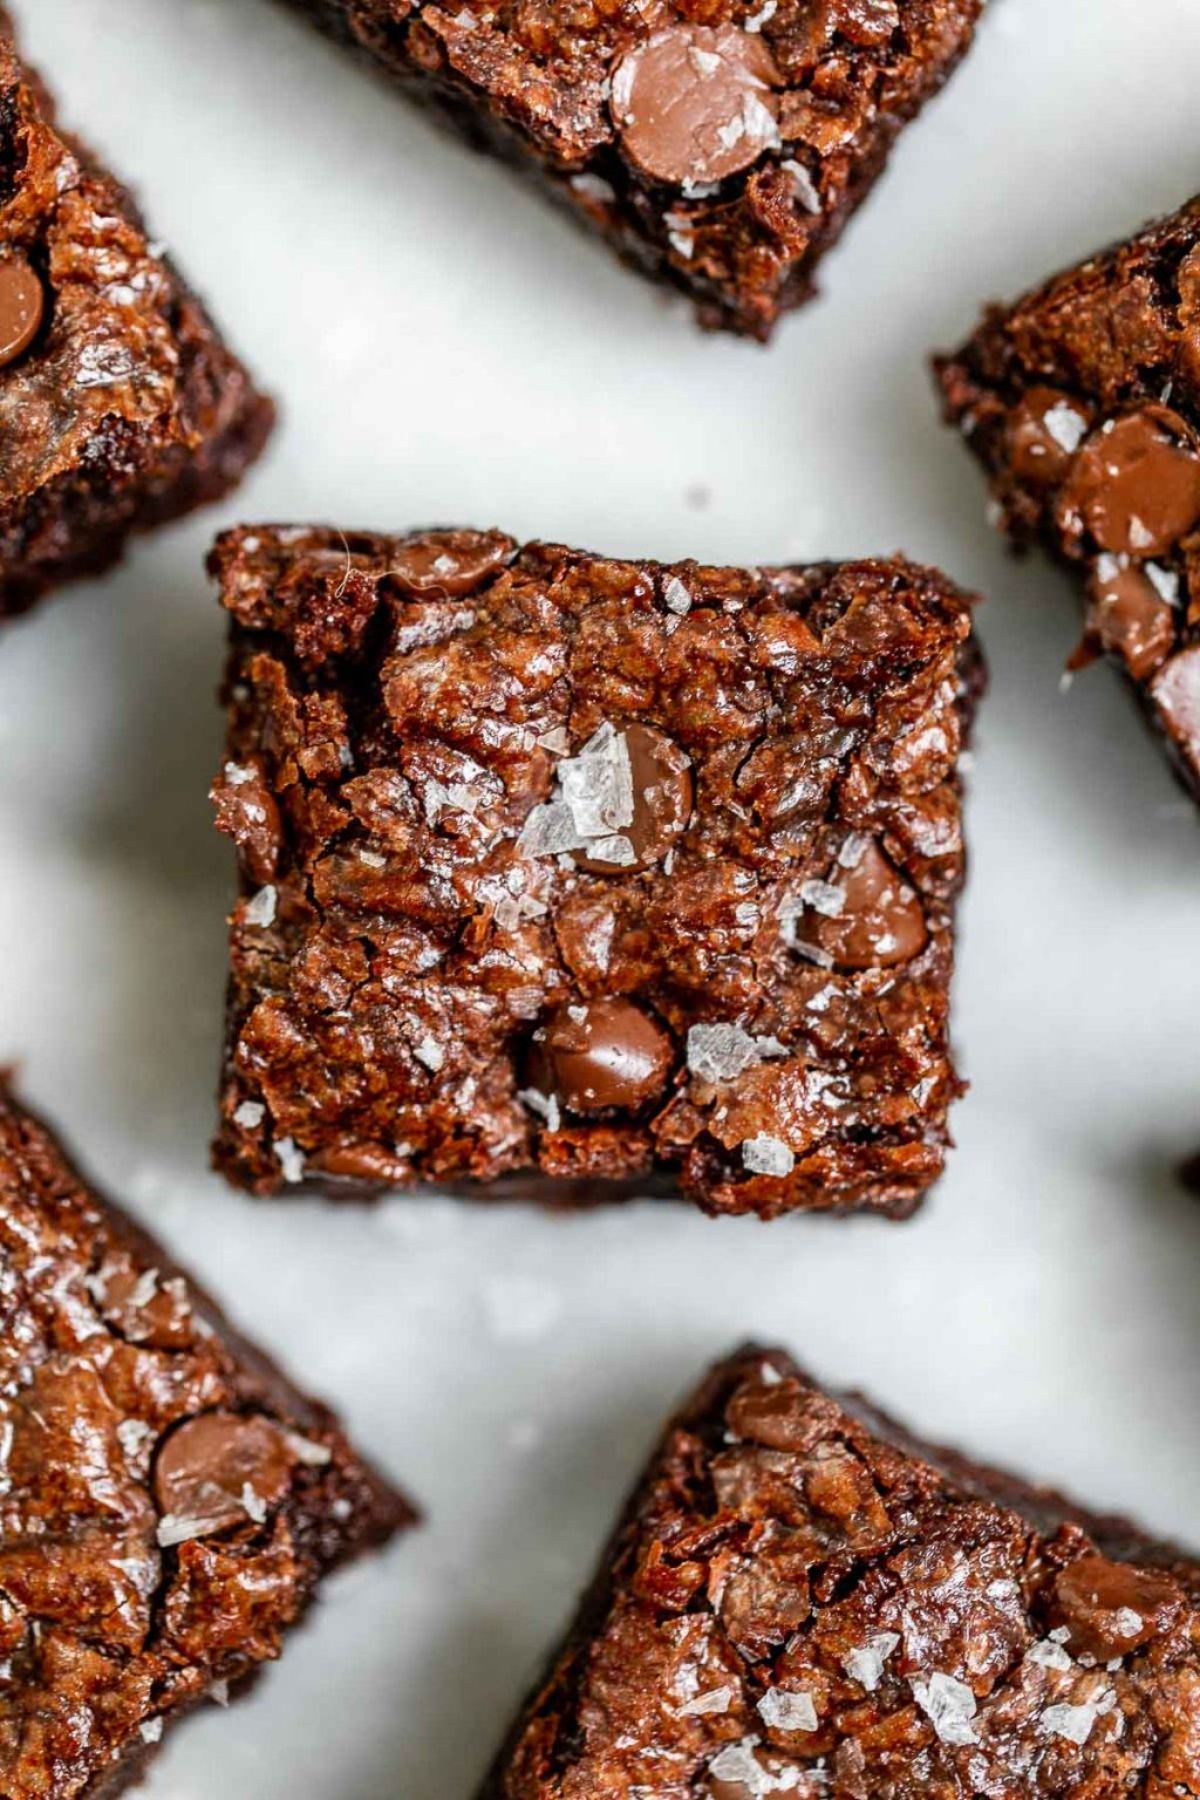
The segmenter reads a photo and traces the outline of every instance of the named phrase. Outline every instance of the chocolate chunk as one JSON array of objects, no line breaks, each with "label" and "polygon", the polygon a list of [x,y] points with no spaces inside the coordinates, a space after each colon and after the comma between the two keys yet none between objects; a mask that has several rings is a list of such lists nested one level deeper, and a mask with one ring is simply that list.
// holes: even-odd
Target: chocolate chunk
[{"label": "chocolate chunk", "polygon": [[1184,1599],[1180,1588],[1172,1578],[1097,1555],[1085,1555],[1062,1571],[1055,1582],[1051,1619],[1054,1626],[1065,1626],[1070,1632],[1066,1647],[1075,1658],[1086,1656],[1101,1662],[1128,1655],[1157,1637]]},{"label": "chocolate chunk", "polygon": [[458,597],[470,593],[508,562],[514,549],[513,541],[501,534],[466,530],[433,531],[407,538],[396,549],[388,570],[393,582],[405,592],[415,596],[442,599]]},{"label": "chocolate chunk", "polygon": [[1194,645],[1179,653],[1160,670],[1150,688],[1160,721],[1195,778],[1200,777],[1200,645]]},{"label": "chocolate chunk", "polygon": [[660,861],[688,824],[693,809],[694,791],[689,759],[670,738],[654,729],[636,723],[623,733],[633,785],[633,819],[619,832],[632,845],[634,861],[620,864],[598,859],[581,850],[574,852],[575,861],[582,868],[597,874],[627,873],[645,869]]},{"label": "chocolate chunk", "polygon": [[1021,479],[1036,485],[1052,486],[1062,480],[1070,468],[1073,456],[1089,429],[1091,415],[1062,391],[1038,385],[1030,389],[1010,412],[1006,425],[1006,451],[1014,473]]},{"label": "chocolate chunk", "polygon": [[168,1436],[158,1454],[154,1475],[156,1500],[165,1519],[174,1521],[191,1536],[209,1535],[253,1517],[258,1509],[276,1503],[289,1488],[294,1461],[281,1431],[262,1416],[216,1411],[193,1417]]},{"label": "chocolate chunk", "polygon": [[1200,520],[1200,459],[1181,418],[1158,406],[1129,414],[1100,428],[1082,448],[1060,498],[1059,513],[1067,523],[1078,517],[1102,550],[1144,558],[1166,553]]},{"label": "chocolate chunk", "polygon": [[24,257],[15,252],[0,256],[0,368],[11,364],[27,350],[36,336],[44,316],[45,296],[41,281]]},{"label": "chocolate chunk", "polygon": [[615,1109],[635,1111],[657,1098],[664,1089],[676,1056],[670,1035],[641,1008],[625,999],[598,999],[584,1006],[568,1006],[555,1013],[536,1036],[529,1074],[536,1088],[557,1098],[568,1111],[588,1115]]},{"label": "chocolate chunk", "polygon": [[909,961],[924,949],[928,933],[920,897],[890,862],[878,845],[872,840],[853,867],[837,870],[829,887],[841,890],[841,909],[834,917],[823,911],[815,930],[816,940],[838,966],[847,969],[888,967]]},{"label": "chocolate chunk", "polygon": [[769,147],[779,143],[774,87],[781,79],[763,38],[727,24],[716,27],[678,23],[662,29],[620,59],[612,75],[612,110],[625,150],[650,177],[675,185],[720,181],[748,167]]},{"label": "chocolate chunk", "polygon": [[1090,584],[1087,629],[1107,651],[1121,656],[1135,679],[1144,680],[1167,658],[1174,644],[1176,627],[1175,612],[1142,569],[1107,556],[1101,559]]}]

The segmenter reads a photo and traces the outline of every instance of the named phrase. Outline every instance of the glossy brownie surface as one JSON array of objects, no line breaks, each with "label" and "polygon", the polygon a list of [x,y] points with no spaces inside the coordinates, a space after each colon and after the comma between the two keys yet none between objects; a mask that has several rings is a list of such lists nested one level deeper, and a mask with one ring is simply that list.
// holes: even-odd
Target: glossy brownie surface
[{"label": "glossy brownie surface", "polygon": [[1010,308],[992,308],[965,348],[937,363],[948,416],[989,472],[997,522],[1019,543],[1039,540],[1080,574],[1086,590],[1086,625],[1074,668],[1105,654],[1128,676],[1150,721],[1161,733],[1185,782],[1200,796],[1200,200],[1036,290]]},{"label": "glossy brownie surface", "polygon": [[480,1800],[932,1800],[1016,1800],[1017,1795],[1079,1800],[1175,1800],[1200,1792],[1200,1566],[1114,1520],[1092,1519],[1060,1498],[920,1444],[862,1404],[825,1395],[782,1352],[745,1350],[716,1369],[670,1427],[632,1499],[572,1630],[528,1704],[484,1788]]},{"label": "glossy brownie surface", "polygon": [[129,532],[181,513],[227,492],[260,450],[273,421],[273,408],[257,392],[161,249],[150,242],[127,192],[73,139],[58,128],[47,92],[18,58],[6,16],[0,7],[0,619],[30,605],[44,590],[74,576],[98,571],[116,559]]},{"label": "glossy brownie surface", "polygon": [[964,867],[957,760],[976,673],[968,599],[937,573],[895,561],[757,571],[615,561],[490,533],[451,531],[395,537],[259,528],[224,535],[212,558],[232,624],[228,754],[214,790],[219,825],[238,843],[241,895],[232,918],[230,1012],[217,1161],[234,1182],[264,1194],[307,1181],[337,1193],[422,1181],[490,1185],[507,1176],[533,1196],[535,1172],[568,1197],[667,1183],[711,1211],[777,1213],[802,1207],[909,1210],[941,1169],[956,1080],[946,1044],[953,908]]},{"label": "glossy brownie surface", "polygon": [[205,1698],[224,1701],[230,1687],[280,1651],[283,1633],[302,1614],[322,1573],[410,1519],[403,1501],[355,1455],[330,1412],[298,1394],[143,1233],[81,1182],[45,1130],[0,1089],[0,1753],[0,1791],[7,1800],[49,1800],[116,1794],[135,1778],[175,1716]]},{"label": "glossy brownie surface", "polygon": [[627,262],[689,293],[705,322],[765,338],[781,312],[811,295],[815,265],[870,189],[900,128],[943,83],[971,40],[983,0],[724,0],[720,3],[586,4],[422,6],[395,0],[293,0],[327,29],[375,59],[417,99],[437,109],[470,141],[526,168],[588,228],[600,232]]}]

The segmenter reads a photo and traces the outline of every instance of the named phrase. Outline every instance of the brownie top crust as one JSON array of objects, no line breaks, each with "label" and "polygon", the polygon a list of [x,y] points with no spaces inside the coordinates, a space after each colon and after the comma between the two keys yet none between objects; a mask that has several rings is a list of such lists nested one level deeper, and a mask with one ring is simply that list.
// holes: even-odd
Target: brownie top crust
[{"label": "brownie top crust", "polygon": [[942,84],[971,41],[983,0],[690,0],[581,4],[560,0],[535,8],[509,0],[418,6],[395,0],[294,0],[308,15],[382,64],[416,97],[442,110],[469,139],[517,163],[533,164],[557,195],[633,262],[691,291],[706,321],[766,337],[779,311],[811,293],[813,266],[872,184],[899,129]]},{"label": "brownie top crust", "polygon": [[17,55],[10,22],[0,7],[0,616],[24,607],[50,582],[110,562],[130,527],[157,521],[225,491],[259,450],[273,422],[273,410],[218,338],[205,311],[146,232],[130,196],[81,144],[58,126],[47,90]]},{"label": "brownie top crust", "polygon": [[968,343],[936,364],[948,416],[990,473],[996,522],[1019,544],[1039,540],[1086,579],[1086,628],[1072,668],[1106,654],[1127,675],[1187,784],[1200,794],[1200,199],[1040,287],[1009,307],[992,307]]},{"label": "brownie top crust", "polygon": [[329,1411],[302,1398],[269,1363],[230,1328],[210,1301],[132,1223],[83,1185],[45,1131],[0,1088],[0,1791],[7,1800],[53,1800],[118,1791],[152,1752],[174,1715],[206,1697],[224,1699],[230,1685],[279,1652],[282,1634],[303,1610],[322,1572],[412,1518],[403,1502],[355,1455]]},{"label": "brownie top crust", "polygon": [[394,537],[255,527],[223,536],[212,559],[233,624],[228,759],[214,789],[220,825],[238,842],[243,892],[233,917],[230,1028],[219,1160],[239,1182],[265,1193],[288,1181],[489,1180],[517,1170],[595,1182],[677,1171],[688,1194],[715,1210],[774,1212],[803,1205],[909,1207],[942,1165],[946,1107],[957,1088],[945,1041],[952,905],[964,871],[956,764],[973,671],[968,599],[938,574],[899,561],[752,571],[616,561],[485,532],[445,531]]},{"label": "brownie top crust", "polygon": [[824,1395],[783,1353],[745,1350],[716,1370],[669,1429],[619,1527],[575,1625],[483,1788],[483,1800],[884,1800],[1016,1800],[1017,1796],[1166,1800],[1200,1793],[1200,1568],[1114,1521],[1092,1520],[1065,1501],[920,1445],[865,1406]]}]

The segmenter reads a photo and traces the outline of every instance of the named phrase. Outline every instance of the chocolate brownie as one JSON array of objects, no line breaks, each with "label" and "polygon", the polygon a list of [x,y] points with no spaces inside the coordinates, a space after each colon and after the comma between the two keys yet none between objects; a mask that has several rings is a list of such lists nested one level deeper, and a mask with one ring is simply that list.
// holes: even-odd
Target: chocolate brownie
[{"label": "chocolate brownie", "polygon": [[371,56],[413,97],[433,109],[471,142],[528,172],[583,225],[604,237],[627,264],[690,295],[704,323],[766,339],[781,313],[811,297],[816,266],[879,176],[898,132],[941,86],[969,45],[984,0],[736,0],[722,5],[621,3],[600,7],[469,4],[419,7],[404,0],[293,0],[337,37]]},{"label": "chocolate brownie", "polygon": [[113,563],[130,532],[176,516],[229,491],[264,445],[274,410],[253,386],[161,249],[150,242],[127,192],[74,140],[58,129],[46,90],[16,56],[6,15],[0,7],[0,619],[23,610],[48,588]]},{"label": "chocolate brownie", "polygon": [[136,1780],[169,1723],[204,1698],[218,1698],[279,1652],[284,1632],[304,1611],[323,1573],[411,1520],[407,1505],[354,1453],[330,1411],[301,1397],[269,1362],[235,1333],[210,1301],[147,1236],[83,1182],[48,1135],[0,1086],[0,1601],[0,1791],[7,1800],[49,1800],[114,1795]]},{"label": "chocolate brownie", "polygon": [[618,561],[487,532],[445,529],[399,537],[260,527],[223,535],[211,559],[232,624],[227,758],[214,790],[219,825],[237,844],[242,895],[232,917],[230,1002],[217,1163],[235,1183],[264,1195],[306,1182],[343,1194],[423,1181],[564,1199],[675,1187],[713,1213],[868,1208],[906,1215],[943,1167],[947,1108],[959,1089],[946,1042],[955,901],[964,872],[957,754],[977,678],[969,599],[938,573],[897,561],[750,570]]},{"label": "chocolate brownie", "polygon": [[641,1800],[869,1800],[1015,1800],[1019,1796],[1162,1800],[1200,1794],[1200,1564],[1149,1540],[1121,1521],[1093,1518],[1064,1500],[914,1441],[864,1404],[823,1394],[782,1352],[744,1350],[715,1370],[670,1426],[624,1515],[576,1621],[485,1783],[480,1800],[575,1800],[636,1795]]},{"label": "chocolate brownie", "polygon": [[1200,205],[1199,199],[1125,243],[1048,282],[1009,308],[992,308],[963,350],[936,363],[948,415],[990,473],[996,520],[1019,545],[1038,538],[1085,579],[1086,629],[1073,668],[1106,654],[1126,674],[1149,720],[1164,737],[1183,780],[1200,796]]}]

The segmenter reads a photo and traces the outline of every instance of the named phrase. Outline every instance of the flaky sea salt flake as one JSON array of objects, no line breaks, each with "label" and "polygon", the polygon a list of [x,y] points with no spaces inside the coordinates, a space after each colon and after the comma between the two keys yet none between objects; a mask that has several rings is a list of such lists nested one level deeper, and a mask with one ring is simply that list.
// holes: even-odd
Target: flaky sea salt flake
[{"label": "flaky sea salt flake", "polygon": [[881,1632],[869,1639],[865,1644],[846,1653],[841,1660],[844,1671],[868,1693],[874,1693],[881,1682],[885,1664],[900,1642],[900,1634],[893,1632]]},{"label": "flaky sea salt flake", "polygon": [[744,1166],[748,1172],[768,1176],[783,1177],[791,1173],[795,1165],[795,1156],[789,1146],[780,1139],[766,1134],[760,1134],[743,1142],[741,1147]]},{"label": "flaky sea salt flake", "polygon": [[978,1742],[972,1721],[977,1709],[976,1697],[969,1686],[955,1677],[936,1670],[927,1680],[913,1680],[910,1685],[917,1704],[929,1719],[939,1739],[948,1745],[965,1746]]},{"label": "flaky sea salt flake", "polygon": [[693,1025],[689,1030],[687,1041],[687,1065],[690,1072],[701,1080],[718,1083],[734,1079],[759,1059],[759,1052],[752,1036],[739,1026],[723,1022]]},{"label": "flaky sea salt flake", "polygon": [[784,1731],[812,1732],[818,1729],[818,1717],[812,1694],[807,1691],[794,1691],[776,1687],[767,1691],[759,1701],[757,1709],[765,1724],[772,1728]]}]

